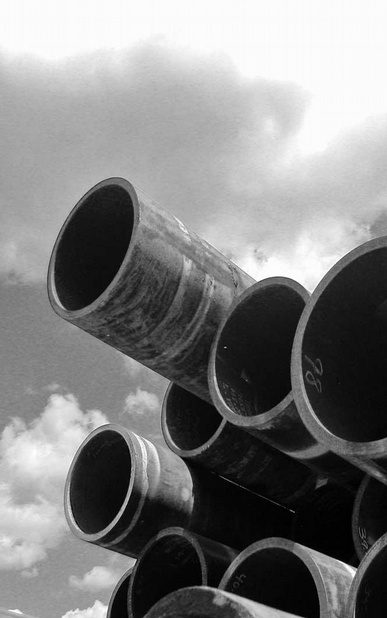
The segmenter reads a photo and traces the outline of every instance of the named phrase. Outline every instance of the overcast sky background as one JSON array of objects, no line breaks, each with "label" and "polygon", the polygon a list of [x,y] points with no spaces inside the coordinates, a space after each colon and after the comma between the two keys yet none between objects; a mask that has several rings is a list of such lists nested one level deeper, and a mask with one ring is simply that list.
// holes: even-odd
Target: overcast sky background
[{"label": "overcast sky background", "polygon": [[387,233],[387,84],[385,76],[387,15],[383,2],[297,0],[161,2],[96,1],[2,0],[0,7],[0,342],[1,425],[0,456],[0,606],[42,618],[103,618],[114,584],[130,564],[130,559],[80,542],[67,531],[62,508],[63,483],[74,451],[90,430],[105,421],[119,422],[154,439],[161,441],[158,416],[166,381],[54,316],[46,298],[45,277],[52,244],[69,210],[93,184],[112,175],[127,178],[258,279],[276,274],[294,277],[311,290],[330,267],[349,250],[368,239]]}]

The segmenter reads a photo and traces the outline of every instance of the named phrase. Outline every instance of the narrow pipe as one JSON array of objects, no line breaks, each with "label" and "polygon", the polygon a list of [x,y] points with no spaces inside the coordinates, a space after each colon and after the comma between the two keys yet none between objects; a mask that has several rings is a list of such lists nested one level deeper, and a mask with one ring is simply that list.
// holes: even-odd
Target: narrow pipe
[{"label": "narrow pipe", "polygon": [[315,475],[304,466],[276,450],[246,432],[227,422],[211,404],[200,399],[174,383],[170,383],[165,395],[162,407],[161,425],[165,442],[172,451],[188,462],[208,469],[245,487],[249,488],[266,497],[283,504],[295,505],[314,488],[316,481]]},{"label": "narrow pipe", "polygon": [[357,470],[318,443],[305,426],[296,408],[291,387],[290,365],[292,345],[298,322],[309,297],[308,292],[298,283],[288,278],[272,277],[254,284],[236,299],[219,327],[211,352],[209,366],[209,384],[213,403],[225,419],[313,469],[317,473],[336,477],[338,481],[350,484],[359,477]]},{"label": "narrow pipe", "polygon": [[138,557],[130,582],[127,596],[128,618],[141,618],[161,599],[169,593],[181,588],[201,585],[217,587],[225,571],[238,552],[224,545],[205,538],[178,527],[171,527],[163,530],[150,540],[145,546]]},{"label": "narrow pipe", "polygon": [[350,589],[345,618],[385,618],[387,614],[387,589],[386,582],[387,560],[387,534],[384,535],[378,539],[366,554],[360,563]]},{"label": "narrow pipe", "polygon": [[200,587],[189,587],[178,590],[169,594],[160,601],[147,613],[145,618],[257,618],[300,618],[292,614],[287,613],[263,605],[230,593],[212,588],[204,586]]},{"label": "narrow pipe", "polygon": [[58,315],[180,385],[209,401],[207,378],[208,353],[218,324],[234,297],[255,281],[214,248],[191,232],[175,217],[164,211],[134,188],[129,182],[121,178],[111,178],[98,183],[79,201],[64,223],[54,246],[48,271],[48,294],[52,306]]},{"label": "narrow pipe", "polygon": [[219,587],[225,590],[278,609],[310,618],[344,618],[349,589],[356,570],[348,565],[311,549],[283,538],[269,538],[253,544],[242,551],[226,571]]},{"label": "narrow pipe", "polygon": [[387,267],[387,235],[361,245],[342,258],[326,275],[314,291],[298,325],[292,355],[292,382],[295,401],[305,425],[320,443],[382,482],[387,483],[387,416],[384,412],[387,396],[387,383],[385,372],[387,361],[387,279],[385,275]]},{"label": "narrow pipe", "polygon": [[361,560],[370,548],[381,536],[387,532],[387,487],[372,477],[366,475],[363,480],[358,490],[354,504],[352,518],[352,536],[357,555]]},{"label": "narrow pipe", "polygon": [[170,526],[180,526],[217,541],[240,549],[256,538],[267,536],[269,531],[288,536],[291,526],[293,513],[278,505],[209,472],[191,468],[179,457],[167,449],[154,444],[119,425],[103,425],[95,430],[87,437],[78,450],[69,469],[65,487],[65,513],[71,531],[81,539],[130,556],[136,557],[149,539],[163,528]]},{"label": "narrow pipe", "polygon": [[359,561],[355,552],[351,530],[352,514],[356,493],[329,481],[320,486],[303,498],[296,509],[293,524],[292,539],[302,545],[306,546],[356,567]]},{"label": "narrow pipe", "polygon": [[106,618],[129,618],[127,606],[127,601],[129,585],[133,567],[132,567],[126,571],[116,584],[109,601]]}]

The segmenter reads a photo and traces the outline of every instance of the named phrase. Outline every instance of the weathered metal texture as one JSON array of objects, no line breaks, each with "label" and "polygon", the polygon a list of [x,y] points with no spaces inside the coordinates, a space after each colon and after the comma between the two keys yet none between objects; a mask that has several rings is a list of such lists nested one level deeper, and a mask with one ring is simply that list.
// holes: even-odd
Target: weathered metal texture
[{"label": "weathered metal texture", "polygon": [[128,618],[141,618],[161,599],[169,593],[181,588],[203,585],[217,587],[228,566],[237,555],[238,551],[195,534],[181,528],[173,527],[163,530],[148,542],[139,555],[131,579],[127,596]]},{"label": "weathered metal texture", "polygon": [[306,465],[317,473],[336,477],[339,482],[351,483],[353,478],[359,478],[357,470],[320,445],[307,429],[296,408],[291,387],[290,365],[292,345],[298,322],[310,294],[298,283],[288,278],[274,277],[260,281],[249,288],[234,301],[218,330],[211,352],[209,367],[209,384],[213,403],[225,419]]},{"label": "weathered metal texture", "polygon": [[242,618],[300,618],[292,614],[287,613],[263,605],[241,597],[231,593],[208,587],[189,587],[178,590],[169,594],[161,600],[146,614],[145,618]]},{"label": "weathered metal texture", "polygon": [[79,201],[66,220],[55,243],[48,270],[48,292],[51,304],[58,315],[166,377],[180,384],[200,397],[209,400],[207,370],[209,350],[218,324],[235,296],[255,281],[210,245],[188,230],[181,222],[144,196],[127,181],[120,178],[110,178],[96,185]]},{"label": "weathered metal texture", "polygon": [[129,618],[127,606],[128,590],[133,567],[126,571],[116,584],[109,601],[106,618]]},{"label": "weathered metal texture", "polygon": [[387,310],[387,236],[370,241],[354,249],[333,266],[314,291],[297,327],[292,356],[292,383],[295,400],[304,423],[319,442],[382,482],[387,483],[387,416],[384,412],[387,399],[387,382],[385,372],[387,361],[387,330],[386,326]]},{"label": "weathered metal texture", "polygon": [[387,486],[366,474],[358,490],[354,504],[352,518],[352,530],[353,542],[360,561],[369,549],[381,536],[387,532]]},{"label": "weathered metal texture", "polygon": [[299,504],[296,510],[291,538],[298,543],[316,550],[353,566],[357,566],[359,562],[354,547],[351,531],[352,512],[356,493],[331,482],[327,482],[308,494]]},{"label": "weathered metal texture", "polygon": [[246,432],[226,421],[219,413],[215,407],[175,384],[171,383],[166,392],[162,407],[161,426],[165,442],[171,450],[188,462],[208,469],[277,502],[289,505],[296,505],[316,484],[315,474],[304,466]]},{"label": "weathered metal texture", "polygon": [[253,544],[240,553],[227,570],[220,584],[220,588],[246,597],[269,606],[310,618],[345,618],[345,608],[351,583],[356,571],[353,567],[299,544],[283,538],[269,538]]},{"label": "weathered metal texture", "polygon": [[239,549],[258,538],[273,534],[289,535],[293,513],[278,505],[209,472],[192,468],[174,453],[145,439],[118,425],[103,425],[92,432],[80,446],[70,467],[65,486],[65,512],[69,526],[73,533],[81,539],[133,557],[137,556],[147,541],[164,527],[179,526]]},{"label": "weathered metal texture", "polygon": [[347,604],[346,618],[385,618],[387,615],[387,589],[386,582],[387,560],[387,534],[384,535],[378,539],[366,554],[360,563],[355,577],[352,583]]}]

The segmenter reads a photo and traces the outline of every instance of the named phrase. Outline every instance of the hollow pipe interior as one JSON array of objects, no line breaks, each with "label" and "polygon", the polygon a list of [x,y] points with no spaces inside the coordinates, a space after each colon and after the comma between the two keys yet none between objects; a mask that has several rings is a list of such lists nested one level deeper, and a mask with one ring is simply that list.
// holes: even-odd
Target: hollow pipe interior
[{"label": "hollow pipe interior", "polygon": [[224,589],[228,591],[280,610],[311,618],[320,618],[320,606],[317,588],[312,575],[302,560],[296,555],[281,548],[266,548],[253,553],[241,562],[232,572]]},{"label": "hollow pipe interior", "polygon": [[[216,380],[221,395],[235,414],[250,416],[266,412],[280,403],[291,390],[290,364],[293,339],[300,316],[305,305],[305,301],[298,292],[286,286],[275,284],[262,288],[248,296],[236,306],[220,332],[216,350],[215,363]],[[248,393],[252,406],[239,406],[237,400],[233,403],[227,396],[229,384],[235,392]]]},{"label": "hollow pipe interior", "polygon": [[73,311],[86,307],[99,297],[111,282],[119,269],[130,244],[134,218],[132,202],[128,192],[119,186],[111,184],[101,188],[90,194],[70,215],[63,230],[56,252],[55,271],[55,287],[59,301],[65,309]]},{"label": "hollow pipe interior", "polygon": [[78,527],[86,534],[94,534],[106,528],[113,520],[119,511],[126,497],[130,481],[131,457],[128,445],[122,436],[112,431],[107,431],[97,434],[82,448],[74,464],[70,483],[69,494],[72,514]]},{"label": "hollow pipe interior", "polygon": [[[318,296],[305,327],[302,346],[303,361],[304,373],[307,394],[314,415],[327,430],[338,437],[355,442],[363,442],[377,440],[387,436],[387,416],[384,411],[387,398],[387,383],[385,369],[387,364],[387,279],[385,275],[387,268],[387,247],[380,247],[358,257],[337,272]],[[313,380],[316,364],[318,358],[319,384]]]},{"label": "hollow pipe interior", "polygon": [[373,559],[364,572],[357,591],[354,614],[349,618],[384,618],[387,614],[387,588],[385,580],[385,574],[387,570],[387,547],[384,547]]},{"label": "hollow pipe interior", "polygon": [[154,604],[169,593],[184,587],[204,584],[200,560],[196,549],[188,539],[178,535],[163,537],[153,543],[141,557],[133,577],[131,591],[131,609],[133,618],[142,618]]}]

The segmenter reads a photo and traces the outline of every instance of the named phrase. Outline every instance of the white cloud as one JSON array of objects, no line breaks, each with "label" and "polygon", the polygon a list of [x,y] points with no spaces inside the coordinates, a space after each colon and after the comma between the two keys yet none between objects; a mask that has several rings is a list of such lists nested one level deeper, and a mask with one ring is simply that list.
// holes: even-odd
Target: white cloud
[{"label": "white cloud", "polygon": [[47,550],[58,545],[67,529],[62,507],[64,483],[68,468],[77,448],[91,430],[107,421],[106,417],[97,410],[82,412],[75,398],[71,395],[51,395],[42,414],[31,422],[27,423],[19,418],[14,418],[3,430],[0,441],[0,569],[29,569],[37,562],[46,558]]},{"label": "white cloud", "polygon": [[[94,592],[106,589],[112,589],[123,574],[122,570],[116,569],[112,567],[102,566],[95,566],[81,577],[73,575],[69,576],[69,585],[74,588],[81,590]],[[128,563],[125,570],[127,570],[135,561],[129,558]]]},{"label": "white cloud", "polygon": [[38,576],[39,575],[39,571],[37,567],[35,566],[32,568],[21,571],[20,575],[25,578],[28,579],[34,578]]},{"label": "white cloud", "polygon": [[107,613],[107,606],[103,605],[99,600],[96,600],[93,606],[83,610],[78,609],[70,610],[63,615],[62,618],[105,618]]},{"label": "white cloud", "polygon": [[138,387],[135,392],[129,393],[125,400],[124,412],[131,414],[137,414],[142,415],[146,413],[152,413],[157,412],[160,408],[160,403],[158,398],[155,394],[142,389]]}]

